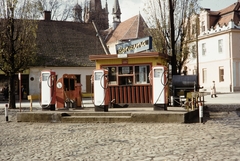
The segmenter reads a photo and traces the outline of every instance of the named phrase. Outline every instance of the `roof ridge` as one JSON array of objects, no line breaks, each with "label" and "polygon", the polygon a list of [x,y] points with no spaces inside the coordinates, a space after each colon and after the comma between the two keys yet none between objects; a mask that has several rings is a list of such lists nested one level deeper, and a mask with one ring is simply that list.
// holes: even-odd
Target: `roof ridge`
[{"label": "roof ridge", "polygon": [[[233,3],[234,4],[227,6],[229,7],[222,8],[224,9],[219,10],[219,14],[222,15],[224,15],[232,12],[238,9],[236,8],[239,8],[239,5],[240,3],[238,2],[237,2]],[[226,10],[231,8],[231,7],[235,7],[234,8],[230,10]]]},{"label": "roof ridge", "polygon": [[137,28],[136,37],[137,39],[139,35],[139,31],[140,21],[140,12],[138,15],[138,21]]}]

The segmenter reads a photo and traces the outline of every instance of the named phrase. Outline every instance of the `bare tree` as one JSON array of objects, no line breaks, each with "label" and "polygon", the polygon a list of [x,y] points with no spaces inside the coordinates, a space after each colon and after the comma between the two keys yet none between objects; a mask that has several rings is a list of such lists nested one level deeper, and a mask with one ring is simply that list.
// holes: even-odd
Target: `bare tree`
[{"label": "bare tree", "polygon": [[16,74],[22,72],[26,69],[28,69],[29,65],[33,63],[35,59],[35,53],[36,45],[35,41],[36,37],[37,23],[33,18],[33,14],[30,12],[34,6],[30,2],[26,0],[21,4],[16,1],[18,0],[3,0],[0,4],[0,37],[0,68],[5,74],[8,78],[9,96],[9,108],[16,108],[15,101],[15,82]]},{"label": "bare tree", "polygon": [[42,17],[45,10],[46,11],[51,11],[51,19],[56,20],[66,21],[67,19],[72,17],[72,14],[71,14],[73,7],[71,4],[69,6],[69,2],[61,0],[37,0],[36,4],[39,12],[39,14],[40,12]]},{"label": "bare tree", "polygon": [[198,6],[198,0],[149,0],[146,5],[147,7],[145,10],[147,14],[148,24],[151,27],[150,32],[153,37],[153,43],[156,50],[163,53],[167,53],[171,56],[172,74],[173,75],[177,74],[181,74],[182,69],[184,66],[188,58],[189,52],[187,45],[187,37],[188,29],[190,21],[189,17],[191,16],[192,12],[196,10]]}]

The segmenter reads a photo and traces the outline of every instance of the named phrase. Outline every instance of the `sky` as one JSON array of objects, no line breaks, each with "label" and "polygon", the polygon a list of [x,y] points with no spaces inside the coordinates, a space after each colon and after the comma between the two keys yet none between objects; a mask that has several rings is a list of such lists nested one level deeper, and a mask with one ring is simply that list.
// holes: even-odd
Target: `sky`
[{"label": "sky", "polygon": [[[134,16],[139,14],[139,11],[142,15],[144,13],[143,9],[144,7],[144,3],[145,3],[149,0],[119,0],[119,2],[122,14],[121,16],[121,20],[122,22]],[[214,11],[220,10],[229,6],[234,3],[238,1],[239,0],[199,0],[201,7],[206,8],[208,8]],[[109,19],[110,24],[112,21],[112,14],[111,16],[113,5],[115,0],[107,0],[109,13],[110,16]],[[105,6],[106,0],[102,0],[103,6]]]}]

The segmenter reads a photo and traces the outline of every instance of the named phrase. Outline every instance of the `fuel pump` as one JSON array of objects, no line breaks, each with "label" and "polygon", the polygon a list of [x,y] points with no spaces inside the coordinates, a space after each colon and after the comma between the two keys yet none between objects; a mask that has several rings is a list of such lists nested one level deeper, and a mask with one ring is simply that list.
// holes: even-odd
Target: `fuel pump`
[{"label": "fuel pump", "polygon": [[40,82],[41,90],[41,102],[42,110],[55,110],[56,94],[56,73],[54,71],[50,70],[44,70],[46,71],[41,71],[41,77]]},{"label": "fuel pump", "polygon": [[149,75],[150,82],[152,86],[152,103],[154,106],[154,110],[163,110],[161,109],[167,110],[167,94],[168,90],[167,85],[167,70],[165,66],[154,66],[150,72]]},{"label": "fuel pump", "polygon": [[94,92],[94,98],[93,102],[95,107],[95,111],[102,111],[106,112],[108,111],[108,107],[110,102],[109,94],[108,81],[108,70],[103,69],[93,70],[92,80]]}]

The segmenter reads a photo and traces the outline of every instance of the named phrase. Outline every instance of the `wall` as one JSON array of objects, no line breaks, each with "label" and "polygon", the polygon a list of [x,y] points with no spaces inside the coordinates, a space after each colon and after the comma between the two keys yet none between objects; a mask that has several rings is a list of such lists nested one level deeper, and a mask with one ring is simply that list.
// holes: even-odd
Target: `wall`
[{"label": "wall", "polygon": [[[203,86],[205,90],[210,92],[210,88],[212,84],[212,81],[215,81],[217,89],[217,92],[230,92],[231,90],[230,88],[232,84],[231,73],[232,73],[231,68],[231,63],[230,54],[231,50],[229,45],[232,40],[230,40],[229,32],[224,31],[224,32],[212,34],[213,35],[208,35],[200,37],[199,38],[198,46],[199,60],[199,80],[200,86]],[[189,74],[193,74],[192,70],[196,69],[197,64],[196,63],[196,57],[194,60],[192,57],[187,65],[188,67],[188,72]],[[222,82],[219,81],[219,67],[223,67],[224,69],[224,81]],[[222,51],[220,54],[218,51],[218,40],[219,40],[222,39],[223,41]],[[203,69],[207,69],[207,80],[204,84],[203,82]],[[206,45],[206,52],[204,56],[202,53],[202,44],[205,43]]]}]

